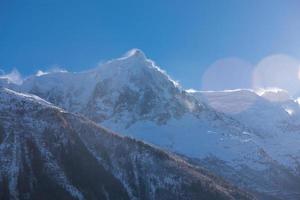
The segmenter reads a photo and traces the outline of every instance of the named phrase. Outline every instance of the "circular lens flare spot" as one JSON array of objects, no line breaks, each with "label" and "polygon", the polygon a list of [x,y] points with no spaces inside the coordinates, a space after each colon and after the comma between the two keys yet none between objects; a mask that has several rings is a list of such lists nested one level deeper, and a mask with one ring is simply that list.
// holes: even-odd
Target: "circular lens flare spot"
[{"label": "circular lens flare spot", "polygon": [[212,64],[205,72],[202,77],[202,90],[223,90],[243,88],[251,88],[251,76],[253,68],[251,64],[241,59],[237,58],[226,58],[217,61]]},{"label": "circular lens flare spot", "polygon": [[261,88],[278,88],[286,90],[293,96],[299,94],[300,90],[299,69],[299,64],[300,64],[298,60],[292,57],[281,54],[276,55],[272,55],[265,58],[259,62],[254,71],[252,77],[252,82],[253,88],[257,90]]}]

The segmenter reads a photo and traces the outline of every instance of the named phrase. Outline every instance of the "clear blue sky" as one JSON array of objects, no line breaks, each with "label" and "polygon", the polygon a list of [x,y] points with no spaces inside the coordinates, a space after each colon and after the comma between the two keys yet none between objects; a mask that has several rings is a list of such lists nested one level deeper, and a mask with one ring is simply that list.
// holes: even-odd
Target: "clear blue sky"
[{"label": "clear blue sky", "polygon": [[69,0],[35,0],[0,0],[0,69],[9,72],[12,68],[16,68],[25,76],[34,73],[39,69],[46,70],[53,65],[59,65],[70,71],[79,71],[96,66],[98,62],[119,56],[132,48],[141,48],[147,56],[154,60],[174,78],[179,81],[186,87],[199,88],[201,75],[208,66],[218,59],[235,56],[256,64],[264,56],[276,53],[284,53],[300,59],[300,1],[278,0],[157,0],[89,0],[83,1]]}]

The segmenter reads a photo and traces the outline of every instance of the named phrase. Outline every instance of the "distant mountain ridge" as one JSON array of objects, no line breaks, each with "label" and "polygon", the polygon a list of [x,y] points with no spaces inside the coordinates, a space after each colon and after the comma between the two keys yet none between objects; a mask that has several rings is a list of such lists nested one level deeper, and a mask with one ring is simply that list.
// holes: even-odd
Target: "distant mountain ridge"
[{"label": "distant mountain ridge", "polygon": [[269,137],[276,136],[285,132],[285,131],[298,133],[297,128],[300,124],[300,108],[299,103],[290,97],[286,91],[266,91],[261,93],[260,95],[253,91],[243,89],[245,90],[217,91],[212,91],[208,92],[202,91],[197,91],[191,92],[192,95],[208,105],[219,111],[227,114],[259,133],[263,134],[262,137]]}]

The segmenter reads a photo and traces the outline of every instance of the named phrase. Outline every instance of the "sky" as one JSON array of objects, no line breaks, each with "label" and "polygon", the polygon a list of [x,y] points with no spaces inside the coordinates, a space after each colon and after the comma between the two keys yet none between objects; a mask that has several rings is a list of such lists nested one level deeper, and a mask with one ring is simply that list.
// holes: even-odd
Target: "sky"
[{"label": "sky", "polygon": [[[284,0],[151,0],[85,0],[42,0],[0,0],[0,73],[9,73],[12,69],[16,69],[25,77],[40,70],[46,71],[55,68],[61,68],[70,71],[81,71],[92,68],[109,59],[119,57],[132,48],[139,48],[158,65],[186,88],[205,89],[230,89],[234,87],[251,87],[257,83],[263,84],[267,81],[255,80],[260,77],[263,70],[255,68],[266,68],[274,62],[278,65],[282,60],[297,65],[300,58],[300,1]],[[241,80],[238,84],[226,84],[237,77]],[[249,78],[247,73],[260,72],[255,78]],[[285,66],[280,65],[275,68],[285,70]],[[221,80],[218,84],[214,84],[217,80]]]}]

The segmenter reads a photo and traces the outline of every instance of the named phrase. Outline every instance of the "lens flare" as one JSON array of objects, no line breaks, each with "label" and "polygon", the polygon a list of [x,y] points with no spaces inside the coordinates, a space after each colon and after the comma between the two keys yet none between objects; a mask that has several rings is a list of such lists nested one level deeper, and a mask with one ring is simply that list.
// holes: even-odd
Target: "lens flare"
[{"label": "lens flare", "polygon": [[299,69],[299,61],[292,57],[281,54],[276,55],[272,55],[265,58],[259,62],[254,71],[252,77],[252,84],[254,89],[267,88],[280,88],[289,91],[289,94],[293,96],[299,94],[300,90]]},{"label": "lens flare", "polygon": [[251,88],[251,76],[253,68],[251,64],[241,59],[237,58],[226,58],[217,61],[210,66],[205,72],[202,77],[202,90],[224,90],[242,88]]}]

